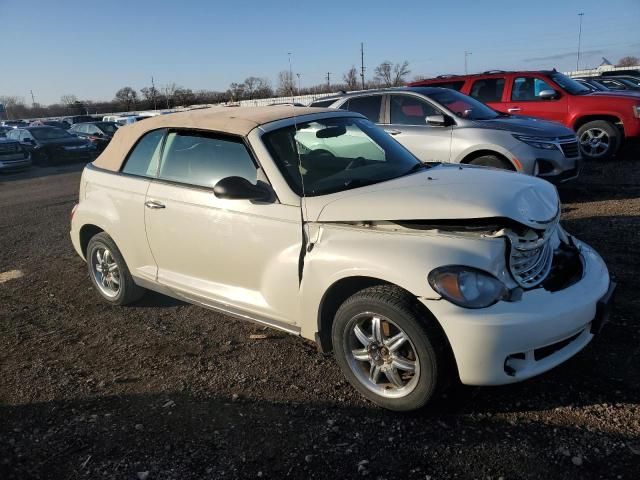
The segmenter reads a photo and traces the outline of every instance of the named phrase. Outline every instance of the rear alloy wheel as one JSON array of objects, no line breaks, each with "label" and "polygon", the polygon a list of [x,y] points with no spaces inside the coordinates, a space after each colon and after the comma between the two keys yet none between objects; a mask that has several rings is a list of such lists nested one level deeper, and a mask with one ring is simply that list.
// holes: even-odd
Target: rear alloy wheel
[{"label": "rear alloy wheel", "polygon": [[444,373],[445,359],[443,352],[444,341],[432,318],[427,318],[417,307],[414,299],[400,289],[390,286],[377,286],[362,290],[345,301],[336,314],[332,330],[332,341],[336,360],[346,378],[360,393],[373,402],[385,408],[400,411],[414,410],[423,406],[433,397]]},{"label": "rear alloy wheel", "polygon": [[144,295],[144,289],[136,285],[119,250],[110,236],[102,232],[92,237],[87,248],[86,256],[89,274],[91,279],[101,296],[108,302],[115,305],[125,305],[136,301]]},{"label": "rear alloy wheel", "polygon": [[620,133],[616,126],[609,122],[601,120],[587,122],[579,128],[577,133],[582,154],[586,159],[597,160],[608,160],[615,154],[620,144]]},{"label": "rear alloy wheel", "polygon": [[513,171],[514,169],[513,165],[508,161],[502,158],[495,155],[484,155],[467,162],[471,165],[475,165],[495,168],[500,169],[509,170]]}]

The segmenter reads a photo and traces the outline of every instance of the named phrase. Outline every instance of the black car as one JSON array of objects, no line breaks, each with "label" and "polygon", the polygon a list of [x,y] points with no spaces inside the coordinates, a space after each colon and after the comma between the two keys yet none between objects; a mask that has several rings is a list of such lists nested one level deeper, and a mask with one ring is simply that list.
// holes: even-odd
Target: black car
[{"label": "black car", "polygon": [[31,167],[31,159],[29,153],[22,147],[18,141],[5,138],[0,138],[0,173],[6,172],[10,172],[25,169]]},{"label": "black car", "polygon": [[72,116],[63,118],[61,121],[66,124],[67,124],[67,129],[71,127],[73,125],[77,123],[89,122],[93,122],[94,118],[90,116],[86,115],[78,115],[76,116]]},{"label": "black car", "polygon": [[102,151],[108,145],[119,126],[114,122],[109,122],[97,121],[95,122],[89,122],[74,124],[69,130],[69,132],[87,140],[93,144],[98,151]]},{"label": "black car", "polygon": [[91,161],[95,156],[95,147],[87,141],[69,133],[63,129],[47,126],[18,128],[8,133],[7,138],[14,140],[18,140],[23,148],[31,153],[33,163],[39,165],[50,165],[78,161]]}]

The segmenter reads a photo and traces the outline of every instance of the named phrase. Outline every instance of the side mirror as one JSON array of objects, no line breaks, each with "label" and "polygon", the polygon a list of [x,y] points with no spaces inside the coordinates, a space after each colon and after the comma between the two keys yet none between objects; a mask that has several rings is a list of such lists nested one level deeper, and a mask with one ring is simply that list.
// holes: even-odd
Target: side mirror
[{"label": "side mirror", "polygon": [[543,90],[539,92],[538,97],[543,100],[549,100],[554,99],[558,97],[558,93],[554,90],[550,89],[546,89],[548,90]]},{"label": "side mirror", "polygon": [[452,118],[447,115],[439,114],[437,115],[430,115],[425,118],[426,124],[432,126],[450,126],[455,124]]},{"label": "side mirror", "polygon": [[259,181],[254,185],[244,178],[236,176],[232,176],[221,179],[214,187],[214,193],[217,198],[235,200],[252,200],[268,202],[272,199],[272,191],[267,185]]},{"label": "side mirror", "polygon": [[26,138],[22,141],[26,143],[33,144],[34,142],[35,141],[31,138]]}]

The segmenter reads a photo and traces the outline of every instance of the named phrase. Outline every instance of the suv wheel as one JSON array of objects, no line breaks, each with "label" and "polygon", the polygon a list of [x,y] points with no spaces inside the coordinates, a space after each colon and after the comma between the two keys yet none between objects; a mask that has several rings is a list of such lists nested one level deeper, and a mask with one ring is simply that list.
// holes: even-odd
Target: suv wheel
[{"label": "suv wheel", "polygon": [[616,152],[620,143],[620,133],[616,126],[609,122],[601,120],[597,120],[586,123],[579,128],[577,133],[582,154],[585,158],[593,160],[606,160],[611,158]]},{"label": "suv wheel", "polygon": [[514,169],[513,165],[508,161],[495,155],[484,155],[467,162],[471,165],[476,165],[489,167],[513,171]]},{"label": "suv wheel", "polygon": [[102,297],[108,302],[114,305],[125,305],[134,302],[142,297],[146,293],[144,289],[136,285],[120,252],[112,238],[107,233],[102,232],[92,237],[88,244],[86,256],[89,274],[94,285]]},{"label": "suv wheel", "polygon": [[360,291],[345,301],[337,311],[332,329],[332,340],[335,357],[345,377],[360,393],[373,402],[385,408],[398,411],[414,410],[423,406],[433,397],[444,375],[446,355],[444,349],[446,342],[438,328],[418,309],[414,299],[396,287],[388,286],[375,286]]}]

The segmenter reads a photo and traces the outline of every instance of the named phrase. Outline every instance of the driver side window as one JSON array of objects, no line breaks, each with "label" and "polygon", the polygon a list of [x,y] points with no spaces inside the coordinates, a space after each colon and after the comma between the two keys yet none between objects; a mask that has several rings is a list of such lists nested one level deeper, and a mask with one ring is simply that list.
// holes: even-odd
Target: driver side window
[{"label": "driver side window", "polygon": [[553,90],[553,88],[543,80],[535,77],[517,77],[514,81],[511,97],[513,101],[534,101],[539,100],[538,94],[544,90]]},{"label": "driver side window", "polygon": [[413,96],[405,95],[390,95],[390,123],[400,125],[426,125],[426,117],[432,115],[437,115],[441,113],[434,107],[425,101]]}]

